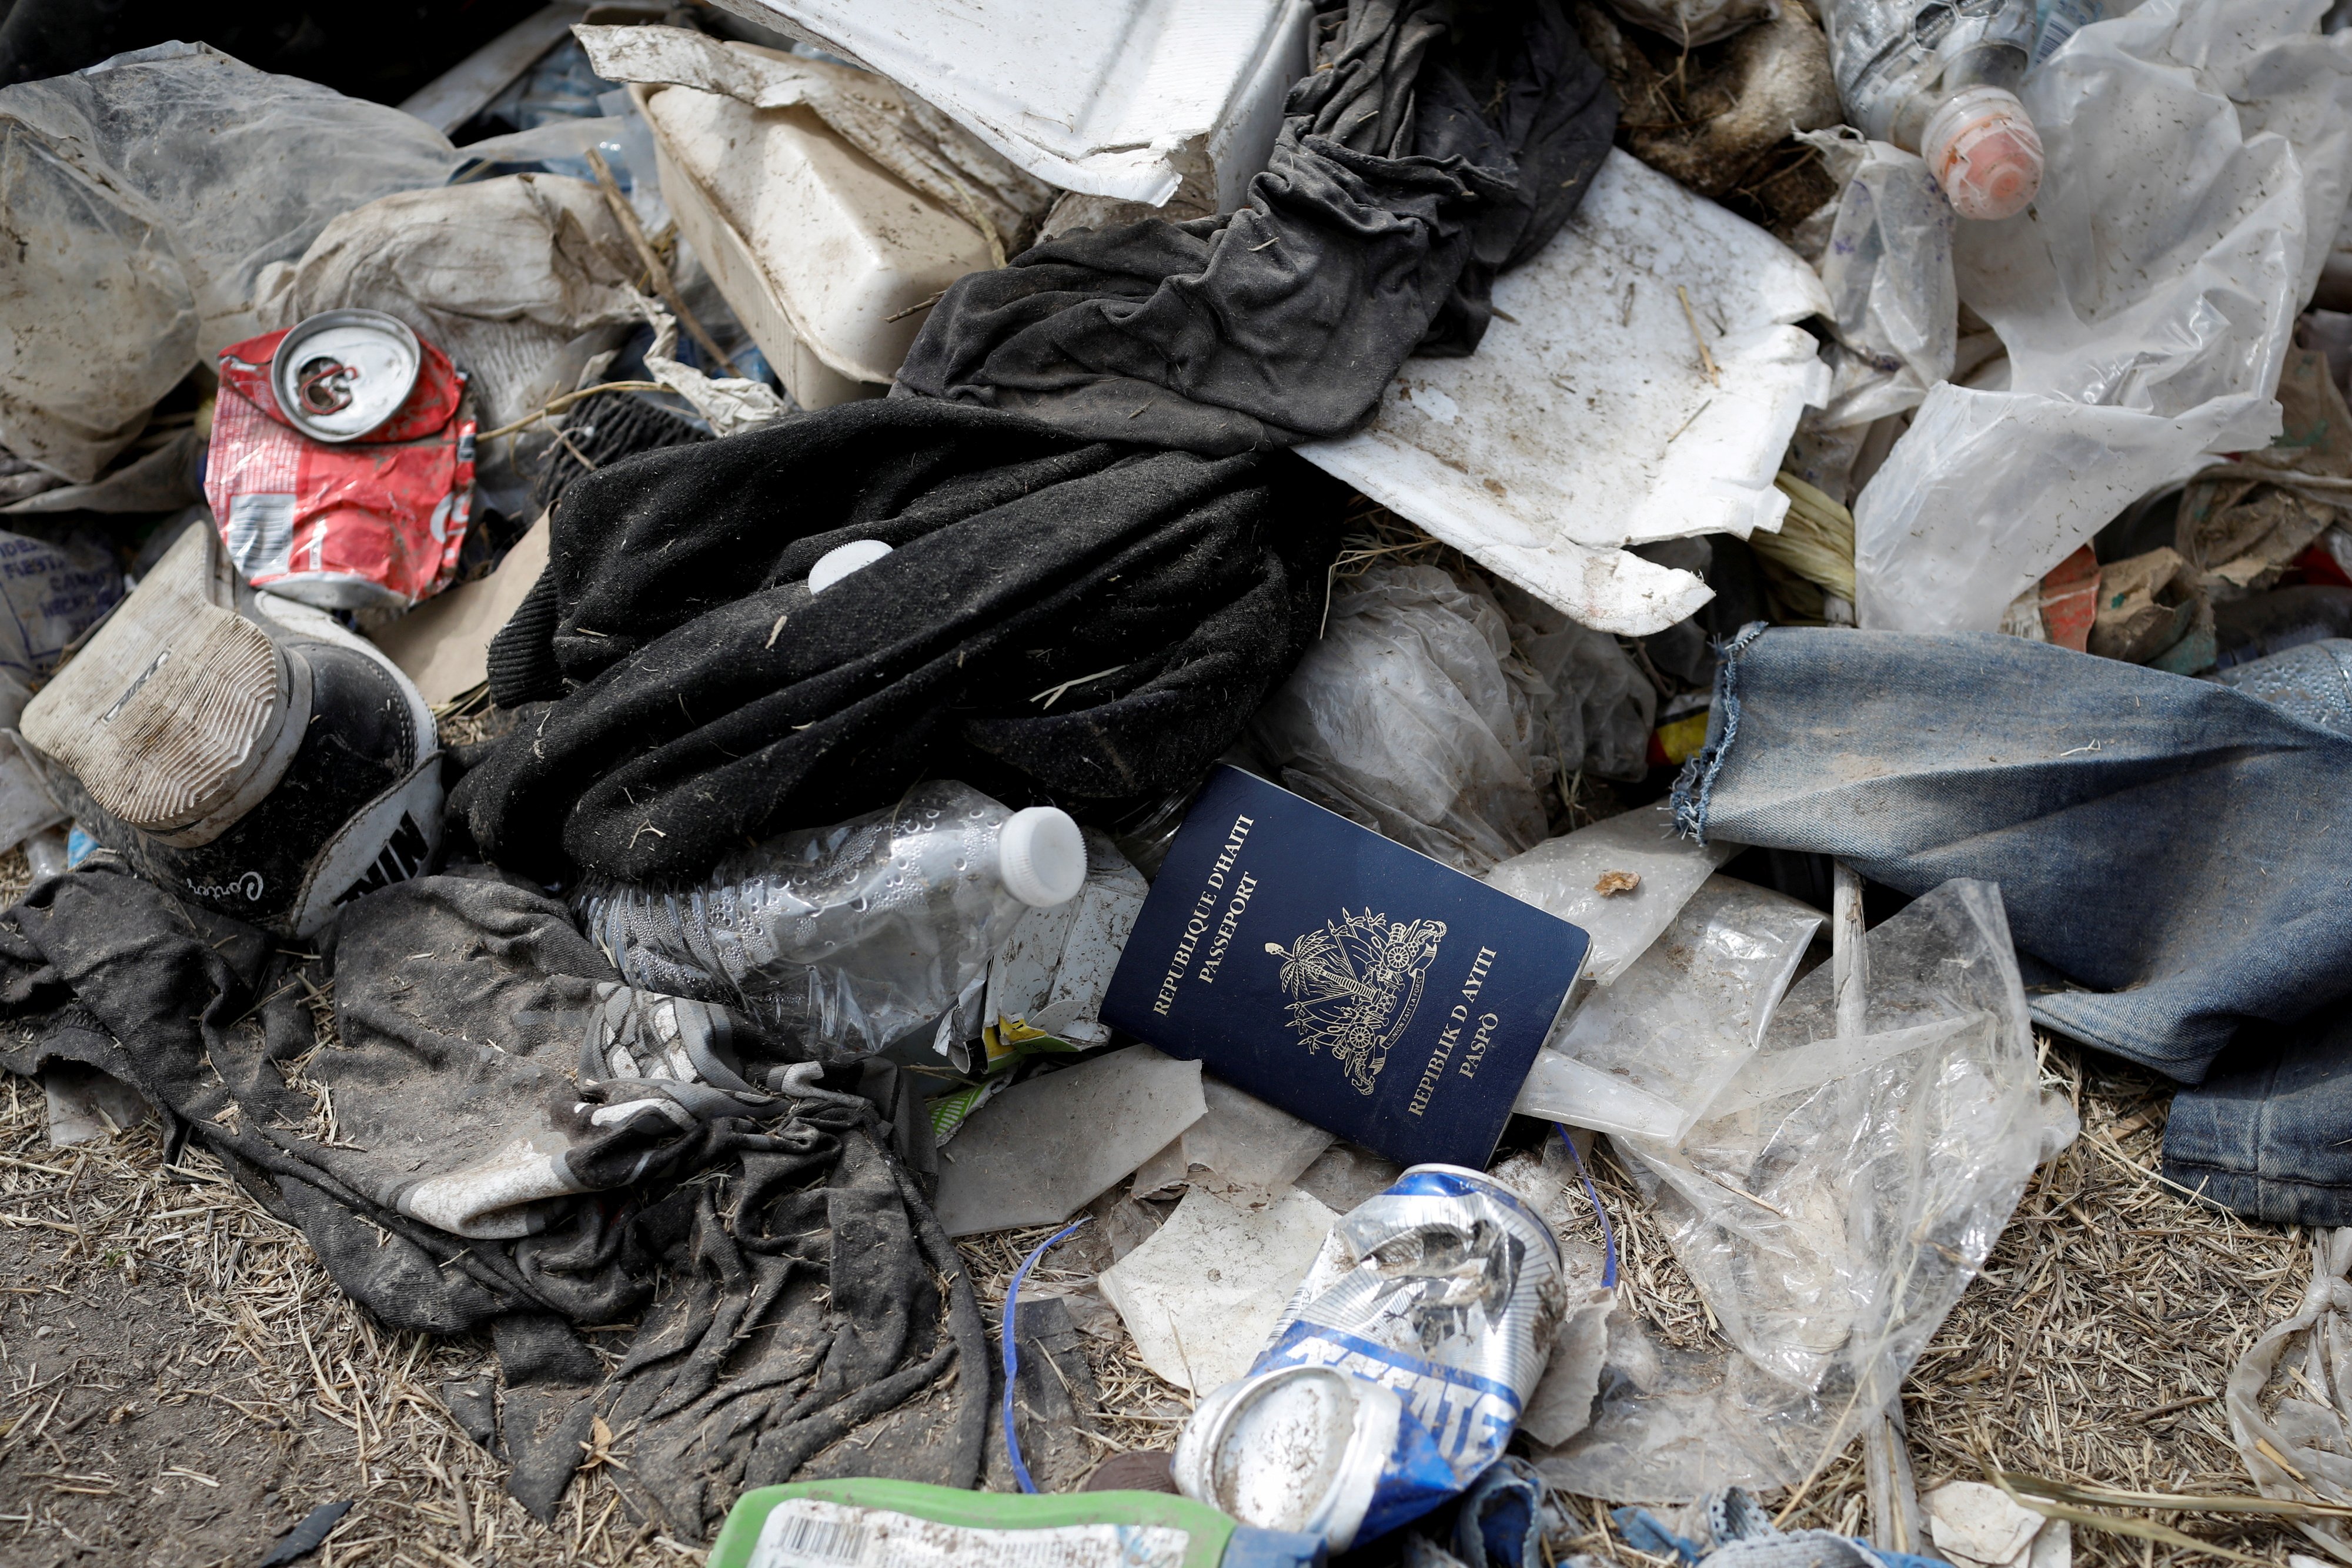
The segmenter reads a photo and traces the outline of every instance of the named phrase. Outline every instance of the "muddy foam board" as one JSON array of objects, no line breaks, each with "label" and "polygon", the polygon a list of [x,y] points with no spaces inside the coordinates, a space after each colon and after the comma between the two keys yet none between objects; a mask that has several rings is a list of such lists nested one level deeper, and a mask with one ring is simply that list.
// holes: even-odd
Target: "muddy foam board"
[{"label": "muddy foam board", "polygon": [[[1610,152],[1578,214],[1537,257],[1496,280],[1494,321],[1473,357],[1410,359],[1386,391],[1371,425],[1351,437],[1298,447],[1311,462],[1587,625],[1619,634],[1650,634],[1685,618],[1712,596],[1698,577],[1632,556],[1623,546],[1711,533],[1778,529],[1788,502],[1771,482],[1803,408],[1828,396],[1829,373],[1801,320],[1832,308],[1814,270],[1765,231],[1696,196],[1620,151]],[[1698,350],[1702,337],[1715,366],[1711,376]]]},{"label": "muddy foam board", "polygon": [[1244,1202],[1259,1202],[1286,1191],[1335,1142],[1334,1135],[1205,1073],[1202,1081],[1207,1113],[1175,1141],[1150,1159],[1137,1171],[1133,1192],[1152,1195],[1181,1185],[1208,1188]]},{"label": "muddy foam board", "polygon": [[1171,1059],[1147,1046],[1135,1046],[1060,1071],[1037,1075],[998,1094],[972,1114],[940,1153],[937,1214],[950,1238],[1013,1227],[1055,1223],[1076,1212],[1177,1138],[1205,1113],[1199,1062]]},{"label": "muddy foam board", "polygon": [[1187,172],[1205,172],[1223,211],[1239,204],[1249,177],[1264,167],[1276,137],[1287,88],[1310,68],[1308,0],[969,0],[945,6],[929,0],[719,0],[724,7],[770,27],[781,26],[882,74],[936,106],[1028,172],[1064,189],[1158,204],[1170,199]]},{"label": "muddy foam board", "polygon": [[1306,1192],[1294,1190],[1269,1207],[1254,1209],[1213,1192],[1196,1189],[1187,1195],[1165,1225],[1099,1277],[1099,1289],[1119,1312],[1148,1367],[1166,1380],[1200,1396],[1242,1376],[1267,1342],[1290,1296],[1307,1273],[1337,1215]]}]

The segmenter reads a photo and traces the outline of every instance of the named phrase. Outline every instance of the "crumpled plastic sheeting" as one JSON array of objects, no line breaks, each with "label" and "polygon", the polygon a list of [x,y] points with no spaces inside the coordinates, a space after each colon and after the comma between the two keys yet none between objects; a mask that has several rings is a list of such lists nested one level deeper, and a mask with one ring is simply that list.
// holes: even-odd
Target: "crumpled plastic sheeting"
[{"label": "crumpled plastic sheeting", "polygon": [[1582,625],[1511,582],[1497,582],[1495,596],[1511,620],[1514,644],[1553,693],[1541,716],[1550,731],[1542,748],[1556,758],[1563,778],[1583,771],[1606,779],[1638,781],[1645,776],[1657,699],[1656,689],[1612,635]]},{"label": "crumpled plastic sheeting", "polygon": [[1955,215],[1919,156],[1842,129],[1800,136],[1819,149],[1843,186],[1819,269],[1830,297],[1839,345],[1832,354],[1834,386],[1827,406],[1806,416],[1808,425],[1826,430],[1861,424],[1919,405],[1933,386],[1949,378],[1956,360],[1958,297],[1952,257]]},{"label": "crumpled plastic sheeting", "polygon": [[355,307],[389,312],[447,353],[467,371],[486,429],[520,419],[572,386],[594,355],[619,346],[639,314],[631,282],[639,267],[626,236],[595,185],[562,176],[519,174],[388,196],[334,218],[296,263],[264,269],[254,308],[273,327],[290,327],[317,311]]},{"label": "crumpled plastic sheeting", "polygon": [[[1737,852],[1727,842],[1702,844],[1677,835],[1672,807],[1663,802],[1618,814],[1552,839],[1493,868],[1482,879],[1495,888],[1581,928],[1591,942],[1584,976],[1599,987],[1607,988],[1651,946],[1708,878]],[[1604,894],[1599,885],[1610,872],[1632,875],[1634,884]]]},{"label": "crumpled plastic sheeting", "polygon": [[1996,329],[2010,350],[2011,385],[2000,392],[1938,384],[1855,504],[1861,623],[1905,631],[1997,630],[2007,604],[2141,495],[2197,468],[2203,454],[2263,446],[2281,428],[2273,398],[2296,310],[2309,296],[2344,211],[2352,166],[2352,35],[2314,32],[2327,0],[2284,0],[2252,6],[2223,0],[2149,0],[2131,15],[2084,27],[2025,81],[2021,95],[2048,151],[2048,172],[2032,209],[2005,222],[1966,224],[1955,249],[1960,298]]},{"label": "crumpled plastic sheeting", "polygon": [[250,308],[261,267],[298,256],[332,215],[393,192],[443,183],[456,159],[447,141],[412,116],[292,78],[268,75],[205,46],[172,43],[123,55],[82,72],[0,89],[0,220],[25,246],[0,274],[0,445],[77,483],[88,483],[140,433],[148,409],[203,359],[263,329]]},{"label": "crumpled plastic sheeting", "polygon": [[836,65],[728,43],[682,27],[582,26],[576,31],[598,76],[607,80],[682,86],[734,99],[756,110],[806,108],[850,144],[911,187],[965,217],[987,239],[997,267],[1024,247],[1056,192],[1004,159],[933,107],[882,77]]},{"label": "crumpled plastic sheeting", "polygon": [[[2258,1490],[2268,1498],[2342,1507],[2352,1503],[2352,1227],[2314,1233],[2312,1278],[2295,1313],[2263,1334],[2232,1369],[2223,1396],[2236,1446]],[[2305,1534],[2338,1559],[2352,1559],[2352,1531],[2337,1520],[2296,1520]]]},{"label": "crumpled plastic sheeting", "polygon": [[1957,880],[1931,892],[1869,934],[1864,1035],[1841,1039],[1829,965],[1795,986],[1768,1029],[1764,1044],[1679,1145],[1614,1139],[1655,1207],[1657,1221],[1730,1343],[1707,1352],[1658,1347],[1631,1317],[1613,1318],[1601,1405],[1588,1431],[1538,1462],[1548,1479],[1569,1491],[1636,1500],[1683,1501],[1727,1484],[1758,1489],[1792,1484],[1885,1407],[2005,1226],[2037,1161],[2073,1135],[2071,1112],[2042,1109],[2030,1019],[1997,889]]},{"label": "crumpled plastic sheeting", "polygon": [[1475,874],[1542,841],[1548,823],[1539,791],[1553,765],[1536,752],[1541,735],[1538,714],[1551,694],[1539,676],[1512,652],[1507,618],[1493,598],[1432,565],[1377,564],[1331,602],[1328,628],[1251,722],[1250,737],[1286,787],[1436,860]]}]

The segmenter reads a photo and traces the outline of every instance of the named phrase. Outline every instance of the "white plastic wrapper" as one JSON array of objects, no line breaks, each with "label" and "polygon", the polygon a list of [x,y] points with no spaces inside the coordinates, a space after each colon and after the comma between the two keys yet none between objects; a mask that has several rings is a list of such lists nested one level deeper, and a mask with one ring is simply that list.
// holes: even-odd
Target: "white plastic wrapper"
[{"label": "white plastic wrapper", "polygon": [[1856,503],[1859,611],[1864,626],[1909,631],[1994,630],[2007,604],[2140,496],[2200,467],[2208,454],[2263,447],[2281,429],[2274,389],[2297,310],[2310,295],[2344,214],[2352,165],[2352,33],[2316,34],[2327,0],[2149,0],[2130,15],[2084,27],[2029,78],[2021,93],[2046,149],[2048,172],[2032,210],[2009,221],[1965,225],[1954,255],[1961,298],[1995,328],[2010,352],[2007,391],[1937,385]]},{"label": "white plastic wrapper", "polygon": [[203,359],[262,329],[250,309],[260,268],[298,256],[335,214],[395,191],[442,184],[457,159],[446,139],[413,116],[295,78],[260,72],[205,46],[173,42],[122,55],[82,72],[0,89],[0,154],[10,172],[0,191],[0,217],[11,232],[40,239],[0,275],[0,445],[75,482],[87,483],[139,433],[150,407]]},{"label": "white plastic wrapper", "polygon": [[1758,1050],[1765,1027],[1824,916],[1797,899],[1719,874],[1711,875],[1654,942],[1611,985],[1587,998],[1538,1053],[1514,1108],[1522,1113],[1583,1127],[1672,1142],[1682,1136]]},{"label": "white plastic wrapper", "polygon": [[1584,975],[1598,987],[1610,987],[1654,943],[1718,867],[1738,852],[1728,843],[1700,844],[1676,835],[1671,806],[1663,803],[1621,814],[1547,841],[1496,866],[1483,878],[1490,886],[1585,929],[1592,943]]},{"label": "white plastic wrapper", "polygon": [[1759,1490],[1792,1484],[1885,1406],[2005,1226],[2036,1163],[2073,1135],[2072,1112],[2040,1094],[2031,1022],[1997,889],[1960,880],[1941,885],[1870,933],[1864,1034],[1841,1038],[1830,965],[1794,986],[1767,1029],[1763,1045],[1678,1145],[1620,1137],[1613,1140],[1654,1205],[1655,1220],[1706,1301],[1728,1344],[1685,1353],[1656,1345],[1630,1316],[1612,1317],[1605,1396],[1590,1428],[1538,1465],[1552,1483],[1574,1492],[1639,1501],[1685,1501],[1727,1484]]},{"label": "white plastic wrapper", "polygon": [[1548,685],[1512,650],[1508,620],[1492,597],[1432,565],[1377,565],[1333,598],[1325,633],[1253,719],[1250,737],[1286,787],[1436,860],[1475,874],[1542,840],[1548,823],[1540,794],[1554,764],[1538,754],[1540,707],[1551,696]]}]

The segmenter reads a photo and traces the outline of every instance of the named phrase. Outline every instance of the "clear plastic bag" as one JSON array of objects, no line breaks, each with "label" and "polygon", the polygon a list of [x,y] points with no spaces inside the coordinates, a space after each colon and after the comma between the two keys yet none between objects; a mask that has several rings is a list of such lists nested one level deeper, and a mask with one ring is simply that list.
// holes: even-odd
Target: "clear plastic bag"
[{"label": "clear plastic bag", "polygon": [[594,183],[597,175],[587,155],[592,149],[600,153],[648,235],[657,234],[673,221],[658,183],[653,131],[624,91],[607,95],[613,112],[591,118],[551,118],[536,127],[468,143],[460,154],[467,162],[457,176],[460,183],[509,173],[543,172]]},{"label": "clear plastic bag", "polygon": [[1597,986],[1608,987],[1650,947],[1717,868],[1738,852],[1728,843],[1701,844],[1676,835],[1671,805],[1663,803],[1621,814],[1538,845],[1496,866],[1482,878],[1491,886],[1586,930],[1592,942],[1584,977]]},{"label": "clear plastic bag", "polygon": [[89,482],[137,435],[148,409],[202,359],[262,329],[250,309],[260,268],[298,256],[334,215],[392,192],[442,183],[457,159],[446,140],[413,116],[295,78],[262,73],[205,46],[172,43],[121,55],[81,72],[0,89],[0,154],[9,171],[0,198],[7,226],[29,244],[0,282],[0,444],[76,482]]},{"label": "clear plastic bag", "polygon": [[2006,1224],[2036,1163],[2072,1135],[2071,1111],[2041,1098],[2031,1024],[1997,889],[1957,880],[1932,891],[1869,934],[1864,1035],[1841,1038],[1830,965],[1794,986],[1766,1030],[1764,1044],[1678,1145],[1622,1137],[1613,1142],[1654,1204],[1655,1220],[1704,1297],[1728,1343],[1696,1353],[1658,1346],[1635,1320],[1614,1318],[1601,1400],[1591,1428],[1539,1462],[1549,1479],[1570,1491],[1633,1500],[1684,1501],[1725,1485],[1769,1488],[1795,1482],[1883,1410]]},{"label": "clear plastic bag", "polygon": [[974,1035],[990,959],[1030,906],[1008,890],[1000,873],[1000,841],[1013,811],[976,790],[951,780],[916,785],[895,807],[825,828],[791,832],[725,859],[700,884],[679,890],[638,889],[593,878],[574,896],[583,925],[629,984],[643,989],[738,1005],[751,1017],[803,1042],[824,1061],[854,1060],[951,1029],[959,1039]]},{"label": "clear plastic bag", "polygon": [[2225,0],[2149,0],[2130,15],[2084,27],[2027,79],[2021,94],[2049,152],[2049,172],[2030,215],[1962,226],[1954,252],[1960,298],[1997,329],[2010,354],[2007,391],[1937,385],[1854,505],[1862,624],[1903,631],[1995,630],[2008,604],[2140,496],[2197,470],[2207,453],[2260,448],[2280,431],[2274,388],[2298,308],[2309,298],[2344,213],[2352,164],[2352,37],[2314,31],[2326,0],[2283,0],[2252,7]]},{"label": "clear plastic bag", "polygon": [[1710,876],[1661,935],[1613,983],[1590,996],[1541,1049],[1514,1106],[1518,1113],[1589,1128],[1672,1142],[1681,1137],[1758,1049],[1767,1023],[1824,916],[1794,898],[1719,874]]},{"label": "clear plastic bag", "polygon": [[1431,565],[1376,565],[1333,600],[1325,633],[1252,720],[1250,737],[1286,787],[1433,858],[1474,874],[1541,841],[1548,826],[1539,790],[1551,776],[1552,760],[1538,756],[1539,714],[1552,695],[1544,680],[1513,653],[1507,618],[1491,595]]},{"label": "clear plastic bag", "polygon": [[1581,624],[1511,582],[1497,582],[1495,596],[1508,616],[1514,647],[1550,690],[1550,698],[1538,706],[1544,731],[1538,751],[1553,758],[1563,780],[1581,771],[1601,779],[1633,781],[1645,777],[1658,692],[1611,634]]}]

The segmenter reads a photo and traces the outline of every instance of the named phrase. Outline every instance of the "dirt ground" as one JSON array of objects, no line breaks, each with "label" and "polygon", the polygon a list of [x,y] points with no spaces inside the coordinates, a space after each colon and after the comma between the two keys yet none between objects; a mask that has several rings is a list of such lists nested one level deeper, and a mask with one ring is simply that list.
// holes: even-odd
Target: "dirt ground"
[{"label": "dirt ground", "polygon": [[[270,1218],[197,1150],[168,1168],[152,1126],[69,1151],[48,1149],[40,1086],[0,1076],[0,1565],[52,1568],[80,1562],[176,1568],[257,1564],[276,1539],[320,1503],[353,1501],[319,1556],[322,1568],[698,1563],[702,1552],[632,1525],[594,1459],[546,1527],[503,1494],[499,1465],[463,1436],[440,1404],[440,1386],[494,1370],[487,1343],[379,1330],[334,1289],[298,1234]],[[1980,1475],[1982,1457],[2046,1478],[2168,1492],[2247,1491],[2216,1397],[2231,1364],[2264,1327],[2292,1310],[2310,1267],[2306,1240],[2290,1229],[2246,1225],[2163,1186],[2154,1170],[2167,1092],[2145,1076],[2055,1053],[2050,1081],[2081,1105],[2087,1135],[2039,1176],[1994,1255],[1906,1385],[1913,1461],[1922,1485]],[[1185,1401],[1135,1364],[1130,1343],[1089,1341],[1101,1406],[1085,1415],[1101,1452],[1171,1444]],[[1603,1159],[1597,1173],[1626,1247],[1626,1291],[1673,1335],[1705,1332],[1695,1299]],[[1790,1522],[1863,1529],[1860,1468],[1852,1452],[1825,1463]],[[2206,1555],[2076,1525],[2075,1561],[2088,1568],[2148,1568]],[[2280,1563],[2302,1540],[2278,1525],[2138,1514]],[[984,1302],[994,1308],[1014,1260],[1041,1233],[975,1238],[965,1249]],[[1595,1552],[1626,1568],[1655,1568],[1595,1530],[1561,1550]],[[1055,1255],[1033,1280],[1080,1284],[1081,1254]]]}]

